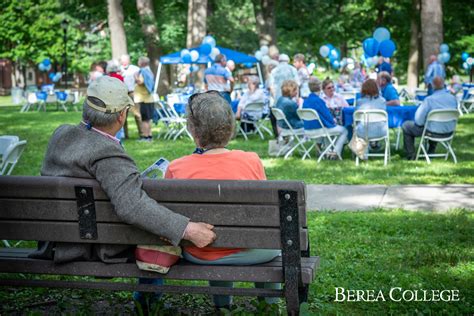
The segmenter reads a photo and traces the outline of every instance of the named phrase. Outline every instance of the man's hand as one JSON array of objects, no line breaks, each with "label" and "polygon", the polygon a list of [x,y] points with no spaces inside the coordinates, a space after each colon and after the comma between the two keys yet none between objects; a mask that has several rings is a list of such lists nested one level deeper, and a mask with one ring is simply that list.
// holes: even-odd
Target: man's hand
[{"label": "man's hand", "polygon": [[211,230],[215,227],[214,226],[206,223],[199,222],[197,223],[193,222],[189,222],[185,230],[185,233],[183,239],[191,241],[194,245],[200,248],[204,247],[212,243],[217,237],[215,233]]}]

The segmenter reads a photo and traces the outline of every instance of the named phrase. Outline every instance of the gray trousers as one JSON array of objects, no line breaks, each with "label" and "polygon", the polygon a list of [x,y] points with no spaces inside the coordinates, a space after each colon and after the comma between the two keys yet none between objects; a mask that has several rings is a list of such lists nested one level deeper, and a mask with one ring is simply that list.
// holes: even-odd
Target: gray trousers
[{"label": "gray trousers", "polygon": [[[423,133],[424,126],[419,126],[414,123],[414,121],[406,121],[402,126],[403,131],[404,147],[405,153],[407,158],[414,159],[416,155],[415,146],[415,137],[421,137]],[[429,141],[428,155],[435,152],[437,144],[437,142]],[[435,133],[427,131],[428,134],[437,137],[448,137],[453,133],[444,133],[446,134]]]}]

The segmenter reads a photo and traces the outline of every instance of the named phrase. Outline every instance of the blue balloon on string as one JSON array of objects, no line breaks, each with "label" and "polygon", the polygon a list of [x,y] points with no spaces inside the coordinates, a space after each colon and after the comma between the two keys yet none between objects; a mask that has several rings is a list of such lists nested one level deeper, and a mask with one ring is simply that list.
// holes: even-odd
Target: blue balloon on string
[{"label": "blue balloon on string", "polygon": [[376,55],[379,49],[379,42],[373,38],[368,38],[363,41],[363,49],[367,57],[372,57]]},{"label": "blue balloon on string", "polygon": [[443,63],[448,63],[449,61],[451,56],[449,52],[443,52],[441,55]]},{"label": "blue balloon on string", "polygon": [[212,52],[212,48],[214,48],[210,45],[212,44],[207,43],[203,43],[200,47],[199,50],[201,55],[208,55]]},{"label": "blue balloon on string", "polygon": [[385,40],[389,40],[390,38],[390,32],[384,27],[380,27],[376,29],[373,34],[373,38],[379,42],[380,43]]},{"label": "blue balloon on string", "polygon": [[379,46],[379,50],[381,55],[384,57],[388,58],[393,56],[393,54],[396,49],[395,43],[391,40],[386,40],[382,42],[381,42]]},{"label": "blue balloon on string", "polygon": [[333,58],[331,59],[339,60],[340,56],[340,52],[337,48],[334,48],[330,51],[329,56],[330,54],[330,59]]},{"label": "blue balloon on string", "polygon": [[53,73],[49,73],[48,76],[50,80],[54,81],[55,74]]},{"label": "blue balloon on string", "polygon": [[211,51],[212,49],[212,48],[216,46],[216,41],[212,36],[208,35],[206,36],[205,36],[202,42],[202,44],[207,44],[211,45]]},{"label": "blue balloon on string", "polygon": [[325,44],[325,47],[326,45],[329,49],[329,51],[330,51],[335,48],[334,47],[333,45],[328,43],[329,44]]},{"label": "blue balloon on string", "polygon": [[190,53],[186,54],[182,57],[182,61],[185,63],[190,63],[192,62],[192,58],[190,54],[188,54]]},{"label": "blue balloon on string", "polygon": [[334,60],[331,64],[334,69],[338,69],[340,66],[340,62],[338,60]]},{"label": "blue balloon on string", "polygon": [[45,65],[43,63],[39,63],[38,65],[38,69],[41,71],[45,71],[46,69]]},{"label": "blue balloon on string", "polygon": [[465,61],[469,58],[469,54],[467,52],[463,52],[461,56],[463,61]]},{"label": "blue balloon on string", "polygon": [[51,62],[49,58],[45,58],[42,62],[42,64],[46,66],[46,67],[52,64],[51,63]]},{"label": "blue balloon on string", "polygon": [[444,43],[440,45],[440,52],[443,53],[447,53],[449,50],[449,46],[446,44]]}]

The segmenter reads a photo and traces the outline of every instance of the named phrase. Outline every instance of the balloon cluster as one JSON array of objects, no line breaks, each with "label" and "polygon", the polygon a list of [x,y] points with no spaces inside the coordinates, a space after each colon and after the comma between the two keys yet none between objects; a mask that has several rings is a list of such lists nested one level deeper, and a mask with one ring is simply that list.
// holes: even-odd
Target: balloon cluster
[{"label": "balloon cluster", "polygon": [[183,63],[189,64],[197,62],[200,56],[209,56],[213,61],[217,55],[220,54],[220,50],[216,47],[216,42],[213,37],[208,35],[209,36],[205,36],[201,44],[198,49],[189,50],[184,48],[180,53],[180,57]]},{"label": "balloon cluster", "polygon": [[379,55],[383,57],[388,58],[392,57],[396,49],[396,45],[390,38],[390,33],[388,29],[384,27],[379,27],[373,32],[373,36],[364,40],[362,44],[363,48],[364,54],[361,58],[361,60],[366,66],[371,67],[375,66],[378,63]]},{"label": "balloon cluster", "polygon": [[341,63],[341,59],[340,61],[341,54],[339,49],[334,47],[332,44],[325,44],[320,47],[319,52],[321,56],[325,58],[329,58],[329,62],[334,69],[337,69],[342,66]]},{"label": "balloon cluster", "polygon": [[446,44],[444,43],[440,45],[440,54],[438,54],[437,58],[440,63],[448,63],[449,61],[451,56],[449,52],[449,46]]},{"label": "balloon cluster", "polygon": [[56,83],[57,82],[62,78],[62,73],[60,72],[56,72],[58,73],[49,73],[48,78],[49,76],[50,80]]},{"label": "balloon cluster", "polygon": [[465,70],[471,70],[472,66],[473,68],[474,61],[473,57],[470,56],[469,53],[465,52],[463,52],[461,56],[462,58],[463,63],[462,65]]},{"label": "balloon cluster", "polygon": [[259,50],[256,51],[254,55],[257,60],[262,62],[264,65],[268,65],[270,63],[271,59],[269,55],[269,47],[265,45],[262,45]]},{"label": "balloon cluster", "polygon": [[42,62],[38,64],[38,67],[40,71],[46,71],[46,72],[50,70],[51,68],[51,62],[49,58],[45,58]]}]

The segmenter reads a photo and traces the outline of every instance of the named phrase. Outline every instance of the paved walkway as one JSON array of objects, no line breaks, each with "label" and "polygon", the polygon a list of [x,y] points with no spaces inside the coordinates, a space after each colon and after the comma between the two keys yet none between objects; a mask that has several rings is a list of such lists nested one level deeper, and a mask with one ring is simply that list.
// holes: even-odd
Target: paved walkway
[{"label": "paved walkway", "polygon": [[375,208],[402,208],[408,210],[439,211],[445,211],[455,208],[462,208],[474,210],[474,185],[396,185],[392,186],[382,185],[307,185],[307,194],[308,198],[307,209],[312,211],[321,210],[334,210],[338,211],[351,210],[369,210]]}]

